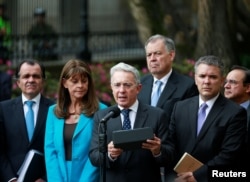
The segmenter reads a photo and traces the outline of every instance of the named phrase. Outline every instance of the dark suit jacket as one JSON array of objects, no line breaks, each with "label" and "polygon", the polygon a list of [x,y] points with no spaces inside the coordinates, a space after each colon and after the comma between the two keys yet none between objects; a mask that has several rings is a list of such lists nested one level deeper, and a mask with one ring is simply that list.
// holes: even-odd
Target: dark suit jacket
[{"label": "dark suit jacket", "polygon": [[[198,95],[198,91],[194,81],[193,79],[187,76],[178,73],[173,70],[164,89],[163,90],[156,106],[161,108],[167,113],[167,117],[165,121],[169,123],[170,121],[171,114],[173,107],[176,102],[177,101],[185,99],[193,96]],[[151,97],[153,82],[154,81],[153,76],[151,74],[144,76],[141,80],[142,88],[138,96],[138,99],[142,102],[150,105],[151,103]]]},{"label": "dark suit jacket", "polygon": [[[29,142],[28,136],[26,128],[25,118],[23,108],[22,100],[21,96],[14,99],[0,102],[0,177],[1,181],[6,182],[12,178],[17,176],[17,172],[21,165],[24,160],[25,156],[30,149],[35,149],[44,152],[44,142],[45,124],[47,115],[48,107],[54,102],[42,96],[41,96],[37,120],[32,140]],[[38,170],[40,170],[39,167],[38,165]]]},{"label": "dark suit jacket", "polygon": [[[161,180],[160,171],[160,166],[164,165],[166,161],[165,154],[165,145],[167,129],[167,126],[165,121],[166,115],[164,111],[158,108],[153,107],[140,103],[139,104],[138,109],[134,126],[134,128],[152,127],[155,135],[162,139],[162,144],[161,155],[158,157],[153,157],[151,151],[143,149],[138,149],[136,150],[123,152],[114,162],[110,161],[106,155],[107,166],[106,171],[107,178],[106,178],[108,182],[116,181],[123,182],[158,182]],[[92,139],[90,151],[90,159],[93,165],[98,166],[103,162],[102,155],[100,156],[98,141],[99,134],[98,129],[99,122],[112,108],[118,106],[113,106],[107,109],[99,111],[94,115],[95,126]],[[122,125],[120,116],[110,119],[107,123],[107,145],[112,139],[112,132],[116,130],[122,130]]]},{"label": "dark suit jacket", "polygon": [[11,76],[4,72],[1,72],[0,70],[0,101],[6,100],[11,98],[12,84]]},{"label": "dark suit jacket", "polygon": [[[179,159],[180,159],[184,152],[188,152],[203,163],[206,164],[193,173],[197,181],[201,182],[206,181],[208,177],[207,175],[208,167],[213,168],[220,166],[227,167],[237,167],[233,165],[238,162],[238,157],[242,155],[246,130],[246,122],[247,114],[244,108],[220,95],[215,102],[209,113],[203,126],[198,136],[196,136],[197,120],[197,116],[199,100],[198,96],[177,102],[173,110],[171,121],[168,133],[167,144],[167,148],[169,156],[168,161],[172,156],[176,156],[172,159],[175,165]],[[170,166],[172,170],[174,166]]]},{"label": "dark suit jacket", "polygon": [[[250,104],[247,109],[247,117],[248,115],[247,120],[247,143],[246,141],[247,149],[247,154],[248,158],[246,166],[248,170],[250,172],[250,155],[249,157],[250,151]],[[248,174],[248,175],[250,174],[249,172]]]}]

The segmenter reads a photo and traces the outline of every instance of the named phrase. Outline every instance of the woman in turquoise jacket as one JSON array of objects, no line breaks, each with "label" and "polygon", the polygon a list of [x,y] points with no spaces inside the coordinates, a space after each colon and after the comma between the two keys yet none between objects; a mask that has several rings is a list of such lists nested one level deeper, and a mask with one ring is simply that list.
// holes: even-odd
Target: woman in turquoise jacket
[{"label": "woman in turquoise jacket", "polygon": [[57,104],[50,107],[48,112],[46,124],[45,137],[45,159],[48,182],[98,182],[100,177],[98,168],[94,167],[91,163],[88,156],[89,148],[92,134],[93,122],[93,116],[96,111],[107,107],[107,106],[99,102],[95,92],[94,83],[91,76],[91,71],[89,67],[85,62],[75,59],[67,62],[63,68],[61,74],[59,84]]}]

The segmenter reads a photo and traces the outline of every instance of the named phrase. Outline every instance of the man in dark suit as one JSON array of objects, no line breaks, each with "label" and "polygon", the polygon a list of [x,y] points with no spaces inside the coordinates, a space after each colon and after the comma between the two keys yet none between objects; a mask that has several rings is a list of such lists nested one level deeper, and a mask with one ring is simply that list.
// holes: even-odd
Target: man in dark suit
[{"label": "man in dark suit", "polygon": [[111,86],[114,98],[117,104],[104,110],[97,112],[94,117],[95,123],[91,145],[90,150],[90,158],[92,163],[96,166],[103,165],[103,155],[100,155],[99,146],[99,128],[100,120],[115,107],[118,107],[123,113],[123,110],[130,109],[129,116],[129,128],[134,129],[138,128],[151,127],[154,133],[154,137],[143,143],[141,148],[134,150],[123,150],[120,148],[115,148],[113,143],[112,132],[118,130],[122,130],[124,124],[126,120],[122,114],[115,118],[111,118],[107,123],[107,156],[106,154],[107,165],[105,171],[107,175],[107,181],[132,182],[137,182],[141,181],[146,182],[161,182],[160,167],[166,164],[165,145],[167,130],[167,123],[165,122],[166,114],[162,109],[156,108],[142,103],[137,100],[137,95],[140,91],[141,87],[139,73],[134,67],[123,63],[120,63],[111,68],[110,75],[111,73]]},{"label": "man in dark suit", "polygon": [[[18,97],[11,100],[0,102],[0,181],[7,182],[16,182],[18,177],[17,173],[19,169],[24,161],[25,156],[29,150],[34,149],[43,152],[44,150],[44,139],[45,125],[48,107],[54,103],[54,102],[42,96],[40,92],[42,91],[44,83],[45,77],[45,68],[37,62],[32,60],[25,60],[17,67],[16,72],[17,85],[22,90],[22,95]],[[28,109],[25,103],[29,100],[34,102],[34,103],[32,108],[34,112],[34,130],[33,134],[29,140],[28,133],[26,127],[25,116]],[[36,181],[43,182],[42,177],[44,177],[45,173]],[[38,165],[36,170],[42,170],[42,165]]]},{"label": "man in dark suit", "polygon": [[[145,46],[147,65],[148,69],[151,74],[143,76],[141,80],[142,88],[138,95],[138,99],[142,102],[150,105],[162,108],[167,113],[167,117],[165,120],[165,122],[169,123],[172,110],[174,105],[176,101],[185,99],[193,96],[198,95],[198,91],[193,79],[189,77],[176,72],[172,69],[172,65],[175,58],[175,45],[172,39],[169,38],[162,35],[156,35],[152,36],[146,41]],[[156,84],[157,80],[160,80],[162,84],[160,90],[161,93],[157,103],[155,105],[152,100],[155,92],[156,92],[157,88]]]},{"label": "man in dark suit", "polygon": [[[172,65],[176,55],[175,44],[173,40],[169,38],[162,35],[157,34],[152,36],[147,40],[145,44],[145,48],[147,64],[148,69],[151,74],[145,75],[141,80],[142,88],[138,96],[139,101],[147,104],[161,108],[166,112],[167,116],[165,120],[166,123],[169,124],[172,111],[174,105],[177,101],[185,99],[193,96],[198,95],[198,91],[193,79],[190,77],[181,74],[172,69]],[[161,81],[162,85],[160,87],[160,95],[158,101],[154,101],[154,96],[157,91],[157,81]],[[164,170],[162,167],[161,172],[162,176],[164,176]]]},{"label": "man in dark suit", "polygon": [[6,100],[11,98],[12,84],[12,80],[10,75],[4,72],[0,71],[0,89],[1,87],[0,92],[0,101]]},{"label": "man in dark suit", "polygon": [[225,97],[235,102],[243,107],[247,110],[248,107],[250,102],[250,70],[245,67],[241,66],[234,65],[231,69],[229,73],[227,74],[224,86],[224,93]]},{"label": "man in dark suit", "polygon": [[[225,97],[231,100],[245,108],[247,112],[247,128],[246,151],[249,155],[250,149],[250,142],[249,140],[250,132],[249,128],[250,124],[250,70],[247,68],[242,66],[234,65],[231,69],[229,73],[227,74],[224,87],[224,93]],[[250,161],[248,156],[248,160],[244,159],[246,163],[247,168],[250,169]]]},{"label": "man in dark suit", "polygon": [[[199,58],[195,65],[195,81],[199,91],[199,95],[176,103],[172,113],[170,125],[168,132],[167,142],[168,164],[171,164],[168,172],[166,181],[172,181],[171,177],[177,177],[176,181],[184,181],[197,182],[209,181],[209,178],[212,177],[211,170],[216,169],[229,171],[236,169],[236,165],[240,156],[242,155],[246,130],[246,121],[247,115],[245,109],[222,96],[220,92],[224,84],[224,80],[223,76],[224,66],[220,59],[215,56],[206,56]],[[193,172],[191,171],[186,171],[177,175],[173,173],[173,168],[174,166],[184,153],[187,152],[203,163],[204,165]],[[202,120],[203,124],[198,122],[199,115],[198,108],[204,105],[205,116]],[[201,130],[198,130],[198,126],[200,126]],[[216,180],[221,181],[218,178]]]}]

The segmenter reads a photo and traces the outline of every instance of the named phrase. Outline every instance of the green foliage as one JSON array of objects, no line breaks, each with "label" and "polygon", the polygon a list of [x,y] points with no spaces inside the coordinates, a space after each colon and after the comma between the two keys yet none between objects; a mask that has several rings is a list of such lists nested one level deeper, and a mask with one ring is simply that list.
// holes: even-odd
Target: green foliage
[{"label": "green foliage", "polygon": [[184,59],[183,61],[179,63],[175,63],[174,61],[173,66],[173,68],[179,72],[188,76],[193,77],[194,77],[194,67],[195,61],[191,59]]},{"label": "green foliage", "polygon": [[113,102],[113,98],[111,89],[110,84],[110,77],[109,72],[110,68],[115,64],[111,62],[100,62],[102,63],[90,64],[90,67],[92,71],[92,77],[95,84],[96,92],[97,95],[100,99],[101,100],[107,103],[112,104]]},{"label": "green foliage", "polygon": [[51,72],[46,71],[46,78],[44,88],[42,92],[44,96],[52,99],[57,99],[58,95],[57,96],[57,91],[59,84],[58,79],[55,79],[52,74]]}]

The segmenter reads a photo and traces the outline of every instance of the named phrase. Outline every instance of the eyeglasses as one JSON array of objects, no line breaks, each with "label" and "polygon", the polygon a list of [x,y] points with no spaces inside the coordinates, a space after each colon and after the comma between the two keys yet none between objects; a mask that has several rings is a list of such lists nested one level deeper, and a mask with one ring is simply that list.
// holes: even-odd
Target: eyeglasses
[{"label": "eyeglasses", "polygon": [[225,80],[224,84],[236,85],[240,82],[239,81],[233,80]]},{"label": "eyeglasses", "polygon": [[111,85],[116,89],[120,88],[122,86],[124,87],[122,88],[129,89],[135,86],[137,84],[131,83],[112,83]]}]

